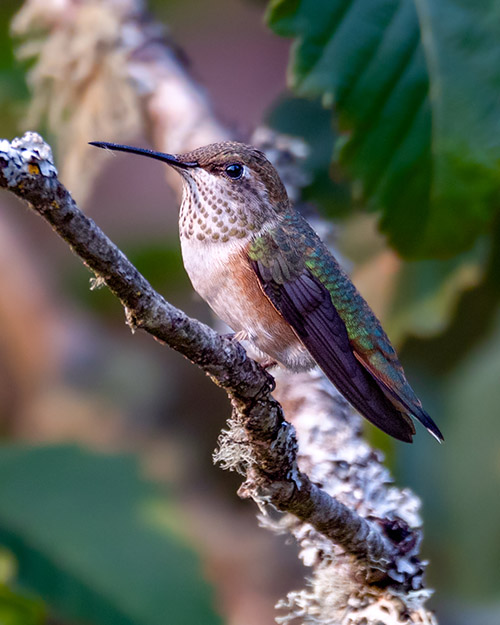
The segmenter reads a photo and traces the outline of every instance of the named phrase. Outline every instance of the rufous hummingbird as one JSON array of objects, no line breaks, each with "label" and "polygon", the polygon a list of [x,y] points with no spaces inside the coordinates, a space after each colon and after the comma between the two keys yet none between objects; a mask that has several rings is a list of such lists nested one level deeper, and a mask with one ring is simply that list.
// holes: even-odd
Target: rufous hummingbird
[{"label": "rufous hummingbird", "polygon": [[172,155],[129,146],[103,142],[91,142],[94,146],[148,156],[166,163],[181,175],[183,182],[183,196],[180,210],[179,225],[183,262],[194,288],[220,318],[234,330],[238,339],[249,341],[263,356],[293,371],[308,370],[317,364],[348,401],[365,417],[385,432],[402,441],[411,442],[415,431],[411,417],[418,419],[439,441],[443,440],[440,430],[424,410],[420,401],[407,381],[394,349],[375,315],[341,267],[308,223],[291,204],[278,173],[262,152],[251,146],[235,142],[215,143],[184,154]]}]

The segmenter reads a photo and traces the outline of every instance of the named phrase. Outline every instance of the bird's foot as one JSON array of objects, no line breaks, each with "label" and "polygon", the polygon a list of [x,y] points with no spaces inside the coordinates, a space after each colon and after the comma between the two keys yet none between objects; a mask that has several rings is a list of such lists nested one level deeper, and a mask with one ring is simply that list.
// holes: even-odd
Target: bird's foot
[{"label": "bird's foot", "polygon": [[241,331],[234,333],[227,333],[223,335],[224,337],[236,342],[240,342],[244,341],[249,340],[249,336],[247,332],[246,332],[242,330]]},{"label": "bird's foot", "polygon": [[279,363],[275,360],[269,357],[269,358],[264,359],[263,361],[259,361],[259,363],[263,369],[267,370],[271,368],[279,365]]}]

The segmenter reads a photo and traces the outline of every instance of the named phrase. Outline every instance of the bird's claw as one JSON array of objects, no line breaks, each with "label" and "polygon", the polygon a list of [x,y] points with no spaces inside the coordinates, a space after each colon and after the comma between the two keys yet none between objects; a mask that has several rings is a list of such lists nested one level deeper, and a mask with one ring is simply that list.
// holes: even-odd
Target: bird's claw
[{"label": "bird's claw", "polygon": [[248,340],[248,335],[245,331],[240,331],[235,333],[234,332],[228,333],[222,335],[223,337],[236,342],[241,342],[247,340]]}]

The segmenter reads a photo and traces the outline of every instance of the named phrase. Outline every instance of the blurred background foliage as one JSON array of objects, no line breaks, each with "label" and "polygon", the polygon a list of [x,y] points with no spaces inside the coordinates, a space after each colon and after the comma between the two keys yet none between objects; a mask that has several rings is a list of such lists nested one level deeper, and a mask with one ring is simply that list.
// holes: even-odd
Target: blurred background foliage
[{"label": "blurred background foliage", "polygon": [[[439,448],[421,429],[414,445],[404,446],[367,427],[375,444],[385,450],[399,483],[411,486],[422,498],[430,584],[437,589],[434,605],[441,625],[497,625],[500,620],[500,257],[499,193],[500,10],[492,0],[273,0],[262,23],[267,3],[247,0],[178,1],[152,0],[148,5],[190,58],[192,72],[205,86],[219,113],[243,139],[263,120],[281,132],[304,138],[310,148],[304,167],[310,179],[302,198],[335,224],[336,243],[357,284],[384,323],[422,400],[445,434],[446,443]],[[211,466],[210,454],[229,409],[222,394],[194,368],[145,336],[128,333],[120,307],[106,290],[89,291],[89,275],[44,225],[3,193],[0,222],[0,547],[0,623],[9,625],[53,623],[187,624],[220,622],[253,624],[273,621],[273,603],[289,589],[300,586],[302,574],[292,547],[256,527],[253,506],[234,497],[238,480]],[[158,166],[116,158],[86,193],[86,209],[168,299],[194,316],[210,321],[206,307],[193,295],[181,265],[176,229],[176,201]],[[0,2],[0,131],[8,139],[23,131],[30,97],[25,78],[29,64],[16,62],[9,27],[19,1]],[[65,136],[66,146],[83,138]],[[115,136],[83,137],[113,141]]]}]

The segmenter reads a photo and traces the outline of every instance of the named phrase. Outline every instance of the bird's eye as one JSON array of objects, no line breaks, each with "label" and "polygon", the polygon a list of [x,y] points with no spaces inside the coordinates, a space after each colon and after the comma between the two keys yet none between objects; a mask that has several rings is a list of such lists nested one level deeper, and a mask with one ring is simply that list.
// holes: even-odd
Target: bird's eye
[{"label": "bird's eye", "polygon": [[233,163],[226,166],[225,171],[226,175],[233,180],[236,180],[241,178],[243,174],[243,167],[241,164],[237,163]]}]

